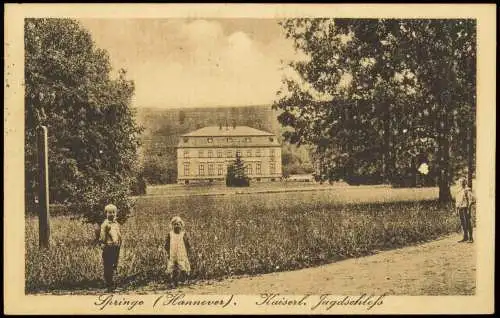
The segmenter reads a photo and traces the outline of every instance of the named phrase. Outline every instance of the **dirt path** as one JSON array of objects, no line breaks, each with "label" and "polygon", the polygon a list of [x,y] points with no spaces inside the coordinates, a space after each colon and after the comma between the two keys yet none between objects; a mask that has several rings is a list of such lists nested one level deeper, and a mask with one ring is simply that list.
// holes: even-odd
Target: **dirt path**
[{"label": "dirt path", "polygon": [[[266,274],[258,276],[233,279],[212,283],[205,283],[179,288],[180,292],[196,294],[245,294],[268,293],[295,294],[321,294],[325,293],[349,295],[357,295],[363,293],[398,295],[470,295],[475,293],[476,277],[476,253],[475,244],[463,243],[456,243],[462,236],[455,234],[432,242],[394,250],[381,252],[376,255],[342,261],[317,267],[287,272]],[[157,286],[148,286],[138,293],[160,292]]]}]

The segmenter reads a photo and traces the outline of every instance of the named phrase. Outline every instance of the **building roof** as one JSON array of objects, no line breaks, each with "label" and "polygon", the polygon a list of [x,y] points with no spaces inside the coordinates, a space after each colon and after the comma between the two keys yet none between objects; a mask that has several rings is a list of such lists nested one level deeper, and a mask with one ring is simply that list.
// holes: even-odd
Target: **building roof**
[{"label": "building roof", "polygon": [[246,126],[236,126],[234,129],[233,126],[225,127],[227,126],[222,126],[222,130],[219,126],[208,126],[182,135],[182,137],[197,137],[220,136],[274,136],[274,134],[253,128]]}]

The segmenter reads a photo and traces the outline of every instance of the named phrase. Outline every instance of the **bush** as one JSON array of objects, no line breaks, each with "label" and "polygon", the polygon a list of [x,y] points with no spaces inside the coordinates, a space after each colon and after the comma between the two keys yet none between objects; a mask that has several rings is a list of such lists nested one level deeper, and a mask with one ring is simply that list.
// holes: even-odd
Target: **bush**
[{"label": "bush", "polygon": [[436,178],[437,177],[435,171],[431,170],[427,175],[422,174],[414,169],[412,168],[406,168],[393,174],[391,181],[391,185],[396,188],[405,187],[415,187],[419,186],[424,187],[433,187],[437,185]]},{"label": "bush", "polygon": [[250,182],[248,178],[226,178],[226,186],[231,187],[248,187],[250,186]]},{"label": "bush", "polygon": [[146,181],[142,174],[140,174],[135,177],[131,186],[131,194],[137,196],[146,194],[146,192],[147,186]]},{"label": "bush", "polygon": [[311,164],[309,163],[292,163],[286,166],[283,166],[283,175],[285,176],[301,174],[309,174],[314,172],[314,170]]},{"label": "bush", "polygon": [[112,204],[116,205],[118,209],[117,220],[119,223],[123,223],[128,219],[133,207],[133,201],[129,198],[130,193],[131,177],[117,176],[113,176],[105,172],[101,172],[99,178],[92,178],[82,179],[76,184],[73,201],[68,204],[68,210],[76,217],[82,217],[83,221],[94,224],[100,224],[104,219],[104,207],[108,204]]},{"label": "bush", "polygon": [[160,156],[152,155],[154,156],[147,157],[143,164],[142,173],[143,178],[147,181],[147,183],[155,185],[160,184],[164,184],[175,183],[177,178],[176,160],[171,158],[168,156]]},{"label": "bush", "polygon": [[374,175],[357,175],[345,176],[344,180],[347,184],[352,185],[374,185],[383,183],[383,177],[377,174],[372,174]]},{"label": "bush", "polygon": [[250,179],[246,176],[244,164],[239,155],[240,154],[236,154],[236,159],[233,164],[229,165],[227,169],[226,182],[226,186],[231,187],[248,187],[250,184]]}]

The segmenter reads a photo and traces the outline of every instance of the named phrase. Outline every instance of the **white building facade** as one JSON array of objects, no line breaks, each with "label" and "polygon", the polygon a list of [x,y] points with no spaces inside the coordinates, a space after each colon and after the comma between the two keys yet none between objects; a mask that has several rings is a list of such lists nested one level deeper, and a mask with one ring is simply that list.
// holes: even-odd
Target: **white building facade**
[{"label": "white building facade", "polygon": [[234,126],[230,127],[222,126],[212,126],[199,129],[181,136],[177,148],[177,182],[181,184],[204,182],[225,181],[228,166],[234,162],[238,152],[245,166],[246,175],[253,181],[276,181],[282,179],[281,145],[274,134],[245,126]]}]

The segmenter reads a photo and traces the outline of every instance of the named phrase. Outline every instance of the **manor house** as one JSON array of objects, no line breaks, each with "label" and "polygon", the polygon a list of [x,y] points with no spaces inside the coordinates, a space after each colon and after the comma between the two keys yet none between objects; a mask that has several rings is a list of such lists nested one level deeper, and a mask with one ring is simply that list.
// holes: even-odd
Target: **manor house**
[{"label": "manor house", "polygon": [[181,136],[177,148],[177,159],[178,183],[185,184],[203,181],[224,181],[227,171],[227,167],[234,162],[237,152],[244,162],[246,174],[251,180],[260,181],[275,181],[282,178],[281,152],[281,146],[277,138],[274,134],[245,126],[209,126],[191,132]]}]

